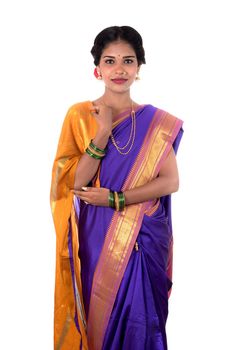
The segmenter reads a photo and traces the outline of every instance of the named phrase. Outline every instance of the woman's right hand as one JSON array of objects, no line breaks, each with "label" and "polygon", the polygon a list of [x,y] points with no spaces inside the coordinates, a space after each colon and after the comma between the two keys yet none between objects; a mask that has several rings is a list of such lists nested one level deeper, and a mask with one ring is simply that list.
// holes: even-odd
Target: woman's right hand
[{"label": "woman's right hand", "polygon": [[91,113],[95,118],[98,124],[98,132],[104,133],[108,135],[108,137],[111,133],[112,129],[112,108],[105,105],[102,103],[97,103],[99,104],[95,104],[93,108]]}]

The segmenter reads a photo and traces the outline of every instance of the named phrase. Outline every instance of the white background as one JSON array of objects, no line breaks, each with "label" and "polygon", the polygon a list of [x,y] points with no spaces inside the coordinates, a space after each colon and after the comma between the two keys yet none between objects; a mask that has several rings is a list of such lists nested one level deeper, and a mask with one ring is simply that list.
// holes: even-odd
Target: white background
[{"label": "white background", "polygon": [[93,78],[93,62],[90,52],[95,36],[105,27],[113,25],[131,25],[141,33],[144,40],[147,64],[142,69],[140,81],[133,87],[132,96],[138,103],[150,103],[168,111],[184,120],[184,134],[178,154],[181,183],[179,192],[173,196],[174,250],[174,284],[167,327],[169,350],[234,349],[233,328],[234,309],[233,264],[233,171],[231,167],[233,160],[233,68],[233,14],[230,1],[120,1],[75,1],[69,0],[13,1],[9,0],[0,2],[0,123],[1,180],[0,197],[1,201],[0,298],[0,349],[49,350],[53,348],[53,308],[55,237],[49,205],[49,194],[51,170],[62,122],[68,107],[76,102],[96,98],[102,93],[103,85]]}]

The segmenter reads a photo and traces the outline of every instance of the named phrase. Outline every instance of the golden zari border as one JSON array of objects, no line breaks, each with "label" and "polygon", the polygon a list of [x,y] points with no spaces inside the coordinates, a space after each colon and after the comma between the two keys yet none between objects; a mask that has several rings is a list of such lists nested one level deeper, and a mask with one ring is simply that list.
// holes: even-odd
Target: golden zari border
[{"label": "golden zari border", "polygon": [[150,217],[151,216],[156,212],[160,204],[160,200],[159,197],[156,201],[156,203],[151,207],[145,211],[145,215]]},{"label": "golden zari border", "polygon": [[[95,271],[92,288],[89,313],[88,326],[88,342],[90,350],[101,350],[106,330],[118,290],[138,234],[140,229],[144,214],[149,208],[153,206],[153,202],[146,202],[138,204],[127,206],[124,212],[115,212],[106,236],[103,248]],[[157,176],[160,164],[167,155],[178,132],[181,126],[181,121],[165,112],[157,109],[154,116],[144,141],[143,145],[134,165],[123,187],[124,190],[140,186],[148,182]]]}]

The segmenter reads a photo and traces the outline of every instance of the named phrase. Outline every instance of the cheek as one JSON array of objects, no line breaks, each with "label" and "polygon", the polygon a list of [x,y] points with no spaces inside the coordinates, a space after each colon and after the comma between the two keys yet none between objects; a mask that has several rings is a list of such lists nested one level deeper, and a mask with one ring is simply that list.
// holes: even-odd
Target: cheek
[{"label": "cheek", "polygon": [[133,70],[129,71],[129,74],[132,80],[133,79],[134,80],[137,74],[137,70],[135,69],[131,69]]},{"label": "cheek", "polygon": [[100,69],[104,74],[112,70],[113,70],[114,66],[115,65],[107,64],[100,64]]},{"label": "cheek", "polygon": [[106,68],[101,71],[102,73],[103,78],[107,78],[107,79],[113,75],[113,69],[112,69],[108,67],[109,68],[104,67]]},{"label": "cheek", "polygon": [[129,74],[134,75],[138,74],[137,73],[138,67],[134,65],[135,66],[130,66],[128,70]]}]

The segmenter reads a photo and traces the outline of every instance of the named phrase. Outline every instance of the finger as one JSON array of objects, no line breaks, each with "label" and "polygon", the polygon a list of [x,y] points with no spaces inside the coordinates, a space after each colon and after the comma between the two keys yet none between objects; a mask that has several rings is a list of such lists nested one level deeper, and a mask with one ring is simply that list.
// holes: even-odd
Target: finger
[{"label": "finger", "polygon": [[90,201],[92,200],[92,196],[88,195],[88,192],[87,194],[83,192],[84,193],[82,193],[79,195],[78,196],[79,198],[85,201],[91,202]]},{"label": "finger", "polygon": [[91,112],[91,115],[96,118],[99,117],[99,114],[95,112]]},{"label": "finger", "polygon": [[85,192],[100,192],[101,190],[101,188],[97,187],[83,187],[87,189],[82,190]]},{"label": "finger", "polygon": [[73,189],[70,191],[77,194],[80,194],[84,192],[84,191],[87,192],[91,190],[93,188],[83,186],[82,188],[82,192],[81,190],[77,190]]},{"label": "finger", "polygon": [[91,114],[99,114],[100,108],[97,106],[92,106],[94,107],[90,109]]},{"label": "finger", "polygon": [[73,190],[71,190],[71,192],[78,196],[82,195],[83,193],[83,191]]},{"label": "finger", "polygon": [[87,198],[80,196],[77,195],[77,197],[81,200],[85,202],[83,203],[89,204],[91,203],[88,203]]},{"label": "finger", "polygon": [[82,187],[82,191],[85,192],[93,192],[101,190],[99,189],[101,188],[91,187]]}]

